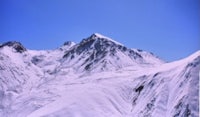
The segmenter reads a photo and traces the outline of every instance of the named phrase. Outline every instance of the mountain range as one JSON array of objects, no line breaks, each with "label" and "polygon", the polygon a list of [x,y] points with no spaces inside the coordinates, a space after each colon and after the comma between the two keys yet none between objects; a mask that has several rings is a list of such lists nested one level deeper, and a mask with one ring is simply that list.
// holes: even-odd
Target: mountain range
[{"label": "mountain range", "polygon": [[200,50],[191,55],[183,59],[172,62],[166,62],[152,53],[143,50],[128,48],[122,44],[110,38],[97,33],[95,33],[76,44],[70,41],[65,42],[62,46],[52,50],[31,50],[26,48],[19,42],[11,41],[0,44],[0,117],[199,117],[199,82],[200,60]]}]

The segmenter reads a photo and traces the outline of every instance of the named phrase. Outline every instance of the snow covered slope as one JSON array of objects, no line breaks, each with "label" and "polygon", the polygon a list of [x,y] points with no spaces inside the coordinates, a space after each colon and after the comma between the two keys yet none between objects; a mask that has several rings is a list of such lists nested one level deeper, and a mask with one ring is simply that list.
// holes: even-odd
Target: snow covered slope
[{"label": "snow covered slope", "polygon": [[125,48],[125,46],[105,36],[96,33],[76,44],[73,42],[67,42],[60,47],[54,50],[43,50],[39,51],[26,49],[20,42],[10,42],[0,45],[0,117],[151,117],[198,117],[199,111],[199,81],[200,59],[200,50],[185,59],[169,63],[164,62],[152,54],[142,50]]}]

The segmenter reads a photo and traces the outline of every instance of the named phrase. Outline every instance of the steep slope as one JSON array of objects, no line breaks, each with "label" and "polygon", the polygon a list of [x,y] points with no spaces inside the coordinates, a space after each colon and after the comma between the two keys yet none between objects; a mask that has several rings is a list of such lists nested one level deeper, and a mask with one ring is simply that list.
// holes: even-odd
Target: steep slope
[{"label": "steep slope", "polygon": [[[0,45],[0,116],[5,117],[67,117],[121,117],[145,117],[149,116],[156,117],[198,117],[199,109],[199,102],[198,98],[199,94],[199,81],[200,59],[200,51],[184,59],[169,63],[165,63],[152,54],[148,52],[136,49],[129,49],[117,42],[107,37],[98,34],[94,34],[77,44],[71,42],[67,42],[62,46],[54,50],[39,51],[26,49],[23,45],[18,42],[11,42]],[[24,48],[18,50],[18,48]]]}]

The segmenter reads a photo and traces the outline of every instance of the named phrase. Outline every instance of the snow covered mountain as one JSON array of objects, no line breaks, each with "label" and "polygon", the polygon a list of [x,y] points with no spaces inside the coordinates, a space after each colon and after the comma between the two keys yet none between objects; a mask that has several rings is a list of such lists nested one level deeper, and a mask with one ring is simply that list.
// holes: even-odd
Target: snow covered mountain
[{"label": "snow covered mountain", "polygon": [[96,33],[76,44],[73,42],[66,42],[59,48],[52,50],[43,50],[39,51],[26,49],[20,42],[8,42],[0,45],[0,117],[152,117],[199,117],[199,81],[200,59],[200,50],[185,59],[169,63],[166,63],[151,53],[142,50],[134,49],[130,49],[119,43],[105,36]]},{"label": "snow covered mountain", "polygon": [[154,59],[148,61],[148,57],[147,59],[146,56],[143,56],[142,52],[141,52],[137,50],[129,49],[121,44],[117,42],[116,42],[109,38],[96,33],[87,38],[88,39],[83,39],[80,43],[68,50],[64,56],[64,64],[67,66],[72,67],[77,70],[86,71],[84,70],[91,71],[101,71],[114,70],[119,69],[126,66],[144,66],[155,65],[163,63],[161,60],[152,55],[148,53],[150,55],[149,58],[153,58]]}]

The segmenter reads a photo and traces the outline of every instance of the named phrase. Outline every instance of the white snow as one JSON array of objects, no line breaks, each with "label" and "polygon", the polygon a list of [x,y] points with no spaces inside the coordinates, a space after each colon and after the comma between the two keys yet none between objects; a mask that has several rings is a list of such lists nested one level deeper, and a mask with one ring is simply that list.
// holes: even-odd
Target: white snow
[{"label": "white snow", "polygon": [[[80,72],[78,69],[85,60],[82,54],[73,60],[63,58],[63,56],[67,50],[74,46],[74,43],[73,45],[65,49],[65,51],[59,49],[44,51],[28,50],[23,53],[18,53],[8,47],[0,48],[0,117],[57,117],[124,117],[143,117],[147,116],[160,117],[173,117],[174,115],[183,116],[183,114],[188,112],[186,108],[190,108],[190,115],[193,117],[198,117],[199,109],[198,105],[199,103],[198,97],[199,87],[199,75],[200,63],[199,65],[200,50],[185,59],[169,63],[163,63],[149,54],[143,51],[142,55],[147,60],[149,60],[156,65],[149,64],[143,65],[136,62],[132,65],[132,59],[128,58],[123,52],[117,52],[118,59],[107,56],[106,59],[111,64],[107,66],[108,71],[100,69],[101,63],[96,64],[94,73],[83,70]],[[139,92],[135,90],[142,86],[144,88]],[[97,34],[100,38],[105,38],[101,35]],[[38,58],[33,62],[33,57]],[[117,66],[121,66],[117,69],[113,69]]]},{"label": "white snow", "polygon": [[110,38],[98,33],[94,33],[97,37],[106,39],[111,41],[119,45],[123,45],[122,46],[124,45]]}]

